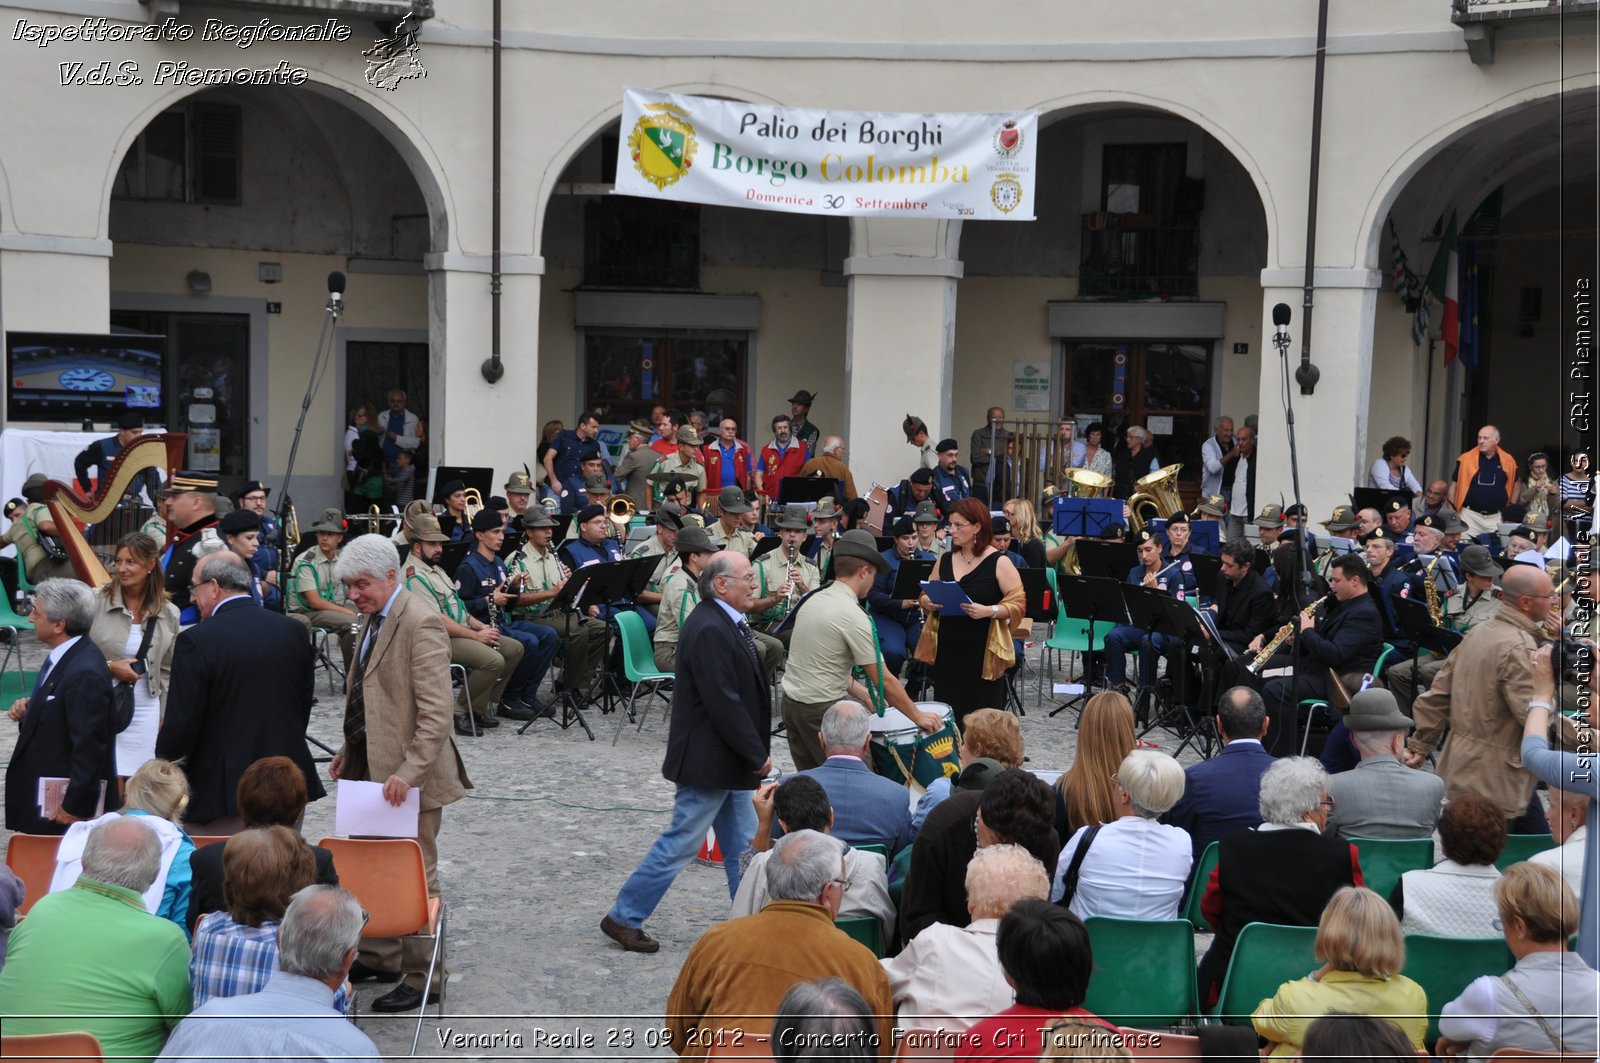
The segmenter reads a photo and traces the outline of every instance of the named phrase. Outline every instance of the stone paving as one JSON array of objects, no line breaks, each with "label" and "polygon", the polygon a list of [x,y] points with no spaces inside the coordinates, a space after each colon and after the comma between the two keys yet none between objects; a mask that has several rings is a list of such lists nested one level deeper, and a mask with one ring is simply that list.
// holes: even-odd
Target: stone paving
[{"label": "stone paving", "polygon": [[[577,726],[565,731],[544,720],[520,737],[508,722],[481,737],[456,739],[475,788],[467,799],[446,808],[439,840],[440,874],[449,914],[447,941],[451,972],[443,1021],[428,1012],[417,1054],[455,1058],[672,1058],[658,1036],[666,998],[687,951],[710,924],[728,916],[726,880],[721,869],[692,863],[677,880],[645,927],[663,946],[657,955],[628,954],[602,934],[598,925],[624,880],[669,819],[673,787],[659,774],[668,723],[664,700],[653,700],[641,733],[629,725],[612,746],[619,715],[588,714],[598,740],[591,742]],[[1048,684],[1042,704],[1034,692],[1041,649],[1030,649],[1021,724],[1032,768],[1057,771],[1070,765],[1075,743],[1072,712],[1051,718]],[[389,1058],[405,1056],[416,1019],[371,1013],[369,1003],[389,987],[367,985],[360,991],[361,1025]],[[320,669],[311,734],[334,746],[339,736],[344,700]],[[308,807],[303,832],[312,842],[333,832],[333,800]],[[786,742],[774,740],[773,760],[785,772],[792,770]],[[30,670],[43,658],[42,647],[25,637],[24,656]],[[9,758],[16,728],[0,729],[0,755]],[[1149,737],[1170,751],[1177,743],[1159,730]]]}]

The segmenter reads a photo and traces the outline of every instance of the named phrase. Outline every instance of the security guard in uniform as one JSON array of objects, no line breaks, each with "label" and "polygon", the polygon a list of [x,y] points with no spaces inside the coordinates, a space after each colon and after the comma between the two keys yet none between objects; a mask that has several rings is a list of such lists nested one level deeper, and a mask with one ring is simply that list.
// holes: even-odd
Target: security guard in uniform
[{"label": "security guard in uniform", "polygon": [[505,564],[497,555],[504,541],[502,521],[493,511],[484,508],[471,522],[476,546],[465,558],[455,574],[457,590],[468,610],[474,617],[498,629],[501,634],[522,643],[524,652],[522,660],[509,679],[499,705],[499,716],[525,721],[554,713],[549,707],[541,707],[538,697],[539,686],[559,647],[559,639],[552,629],[509,619],[508,610],[516,601],[519,589],[511,581]]},{"label": "security guard in uniform", "polygon": [[895,546],[881,554],[888,564],[887,570],[879,570],[868,596],[869,609],[877,632],[886,668],[890,673],[898,676],[910,652],[914,650],[921,635],[923,616],[916,599],[898,600],[892,596],[901,563],[905,560],[935,560],[935,554],[918,549],[915,526],[909,518],[902,517],[891,526]]},{"label": "security guard in uniform", "polygon": [[561,563],[551,543],[555,521],[542,512],[530,512],[523,520],[528,542],[511,557],[508,569],[521,590],[512,604],[512,615],[520,621],[553,631],[565,644],[564,668],[561,681],[556,684],[557,691],[569,691],[581,696],[587,691],[604,660],[609,632],[607,624],[599,618],[599,606],[591,606],[582,614],[551,609],[553,601],[563,588],[570,574]]},{"label": "security guard in uniform", "polygon": [[[756,561],[755,570],[758,581],[756,597],[750,616],[751,624],[769,632],[782,621],[799,597],[821,585],[820,571],[801,553],[809,526],[804,515],[797,510],[787,510],[774,522],[782,544]],[[786,630],[777,638],[787,647],[790,632]]]},{"label": "security guard in uniform", "polygon": [[456,715],[455,733],[473,737],[479,729],[491,729],[499,726],[490,706],[501,702],[507,684],[525,656],[522,644],[470,615],[450,576],[438,565],[448,538],[442,532],[436,517],[428,513],[407,518],[407,529],[412,543],[411,552],[404,564],[404,588],[442,615],[451,643],[451,662],[468,668],[466,691],[474,720],[464,712]]}]

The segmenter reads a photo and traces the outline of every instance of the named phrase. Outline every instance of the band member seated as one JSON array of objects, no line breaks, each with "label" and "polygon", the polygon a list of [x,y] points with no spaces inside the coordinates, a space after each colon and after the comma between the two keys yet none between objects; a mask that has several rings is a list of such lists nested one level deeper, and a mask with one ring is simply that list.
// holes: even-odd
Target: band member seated
[{"label": "band member seated", "polygon": [[923,615],[919,606],[919,598],[895,599],[893,594],[902,560],[935,560],[934,554],[918,550],[915,526],[909,518],[901,517],[890,527],[895,546],[881,554],[888,567],[879,571],[868,594],[869,607],[888,672],[898,676],[906,659],[915,648],[921,635]]},{"label": "band member seated", "polygon": [[1398,543],[1411,544],[1414,512],[1405,496],[1396,495],[1390,497],[1385,504],[1384,517],[1384,526],[1394,540]]},{"label": "band member seated", "polygon": [[472,523],[475,545],[455,572],[456,583],[463,601],[472,615],[523,645],[523,658],[508,681],[498,711],[500,716],[523,721],[554,713],[552,707],[541,707],[537,692],[559,646],[559,639],[553,629],[510,619],[509,610],[517,604],[521,585],[512,581],[505,564],[497,555],[504,542],[504,530],[499,517],[487,509],[477,514]]},{"label": "band member seated", "polygon": [[[586,500],[580,510],[590,505],[599,506],[606,510],[609,518],[608,504],[611,498],[609,482],[601,471],[585,475],[582,495]],[[562,543],[578,539],[580,532],[580,521],[576,519],[569,521]],[[618,538],[617,530],[614,522],[605,529],[609,537]]]},{"label": "band member seated", "polygon": [[1441,598],[1446,595],[1461,583],[1462,576],[1458,557],[1444,548],[1444,528],[1449,524],[1445,517],[1434,515],[1418,517],[1413,532],[1413,546],[1419,559],[1428,558],[1433,560],[1425,561],[1425,568],[1432,568],[1431,577]]},{"label": "band member seated", "polygon": [[[454,579],[439,566],[446,539],[434,514],[424,513],[407,518],[407,529],[412,549],[401,565],[405,588],[427,606],[441,613],[450,642],[452,663],[467,667],[466,693],[474,720],[461,711],[455,715],[454,729],[459,736],[475,736],[479,730],[498,728],[493,706],[504,704],[505,690],[524,658],[523,643],[506,636],[496,627],[472,616],[457,592]],[[506,711],[523,713],[520,701]]]},{"label": "band member seated", "polygon": [[[1173,639],[1159,632],[1147,635],[1144,628],[1119,623],[1106,635],[1103,654],[1107,684],[1114,686],[1126,685],[1126,653],[1136,649],[1140,651],[1140,687],[1155,686],[1157,660]],[[1191,569],[1187,574],[1180,571],[1182,562],[1164,562],[1160,535],[1146,528],[1134,534],[1139,564],[1129,571],[1125,583],[1157,589],[1181,599],[1187,597],[1194,577]]]},{"label": "band member seated", "polygon": [[917,549],[930,554],[936,557],[947,549],[947,541],[940,533],[941,518],[933,501],[919,503],[912,519],[917,538]]},{"label": "band member seated", "polygon": [[913,517],[922,503],[934,499],[934,476],[933,469],[928,467],[920,467],[896,488],[889,492],[889,508],[888,512],[891,517]]},{"label": "band member seated", "polygon": [[1237,653],[1243,652],[1252,641],[1267,634],[1275,611],[1275,601],[1263,578],[1253,570],[1255,551],[1243,541],[1226,543],[1222,548],[1220,564],[1221,580],[1216,601],[1209,607],[1216,612],[1216,625],[1223,641]]},{"label": "band member seated", "polygon": [[1262,690],[1271,723],[1264,744],[1277,757],[1294,754],[1298,728],[1298,713],[1300,700],[1328,697],[1333,676],[1369,673],[1383,649],[1382,618],[1369,588],[1370,575],[1364,561],[1353,555],[1342,555],[1332,562],[1328,579],[1332,596],[1295,616],[1293,643],[1299,657],[1294,675],[1286,674],[1293,663],[1287,649],[1281,649],[1264,663],[1253,684]]},{"label": "band member seated", "polygon": [[753,512],[753,508],[745,499],[743,490],[737,486],[723,487],[718,496],[717,503],[720,514],[717,520],[706,529],[711,542],[726,549],[730,549],[749,557],[755,548],[755,537],[744,527],[743,518]]},{"label": "band member seated", "polygon": [[[1176,576],[1185,588],[1185,596],[1196,595],[1199,591],[1189,544],[1192,531],[1188,515],[1180,511],[1168,517],[1164,534],[1167,541],[1163,556],[1163,565],[1176,565]],[[1202,597],[1201,604],[1210,604],[1208,599]]]},{"label": "band member seated", "polygon": [[1394,645],[1396,654],[1391,654],[1391,660],[1414,656],[1414,647],[1403,635],[1399,626],[1397,609],[1391,600],[1391,595],[1410,600],[1425,601],[1425,594],[1420,574],[1412,568],[1402,566],[1395,561],[1395,543],[1386,527],[1375,531],[1365,546],[1365,556],[1377,605],[1383,618],[1383,638]]},{"label": "band member seated", "polygon": [[333,508],[324,511],[320,519],[308,529],[315,535],[315,546],[303,552],[297,560],[291,573],[286,603],[288,615],[305,623],[309,628],[328,631],[337,634],[346,669],[354,647],[355,627],[360,615],[347,604],[342,583],[334,576],[334,568],[347,526],[340,509]]},{"label": "band member seated", "polygon": [[[1323,522],[1323,527],[1329,532],[1331,537],[1342,538],[1354,538],[1360,526],[1356,511],[1349,506],[1336,506],[1330,518]],[[1325,579],[1332,560],[1336,555],[1331,542],[1317,554],[1312,564],[1317,575]],[[1269,580],[1269,587],[1275,587],[1273,582]]]},{"label": "band member seated", "polygon": [[442,532],[453,542],[470,541],[472,533],[471,521],[466,514],[466,486],[461,479],[453,479],[445,483],[440,489],[445,511],[438,516]]},{"label": "band member seated", "polygon": [[[17,547],[24,574],[30,583],[36,584],[48,578],[77,579],[75,570],[59,543],[56,524],[43,500],[42,489],[48,478],[43,473],[35,473],[28,477],[22,488],[23,499],[7,504],[6,516],[11,522],[0,541]],[[158,542],[164,542],[165,531]]]},{"label": "band member seated", "polygon": [[[1484,546],[1473,544],[1461,550],[1461,562],[1464,572],[1464,581],[1441,600],[1446,626],[1462,634],[1495,615],[1500,598],[1494,584],[1502,571]],[[1403,660],[1386,666],[1383,677],[1384,684],[1394,693],[1401,710],[1409,716],[1414,698],[1430,686],[1448,658],[1426,653],[1418,660]]]},{"label": "band member seated", "polygon": [[[92,491],[90,473],[93,469],[96,479],[102,481],[108,477],[112,465],[121,452],[141,437],[145,426],[143,415],[131,410],[120,415],[116,422],[117,434],[93,442],[75,457],[74,466],[78,485],[85,494]],[[123,498],[136,499],[141,489],[154,505],[162,483],[160,471],[152,467],[143,470],[130,479]]]},{"label": "band member seated", "polygon": [[257,604],[276,612],[283,612],[282,599],[274,581],[268,581],[260,564],[261,550],[261,518],[251,510],[234,510],[222,516],[218,529],[227,547],[251,567],[251,595]]},{"label": "band member seated", "polygon": [[1018,571],[1029,566],[1021,553],[1015,550],[1009,517],[1003,514],[992,518],[992,534],[991,543],[999,552],[1007,558]]},{"label": "band member seated", "polygon": [[552,544],[555,522],[543,512],[530,512],[523,521],[527,542],[511,556],[508,568],[515,582],[520,576],[519,591],[510,609],[515,620],[553,631],[565,645],[563,674],[555,689],[581,695],[588,691],[604,661],[609,632],[598,605],[586,606],[581,613],[553,609],[554,600],[564,587],[571,573],[561,563]]},{"label": "band member seated", "polygon": [[831,558],[833,546],[840,533],[840,523],[843,513],[836,505],[833,496],[824,496],[811,513],[812,528],[815,538],[807,550],[807,556],[818,569],[824,582],[831,578]]},{"label": "band member seated", "polygon": [[676,536],[676,550],[680,563],[679,569],[668,577],[663,585],[652,642],[656,665],[661,671],[671,672],[675,670],[677,645],[682,623],[699,599],[698,579],[705,563],[720,548],[711,543],[705,529],[695,526],[686,526]]},{"label": "band member seated", "polygon": [[[767,552],[756,562],[755,569],[758,582],[755,602],[750,617],[751,624],[770,633],[781,622],[801,596],[820,586],[822,577],[814,564],[801,554],[808,529],[806,518],[800,511],[788,509],[777,518],[776,525],[781,544],[778,549]],[[787,629],[776,637],[787,647],[792,632]]]}]

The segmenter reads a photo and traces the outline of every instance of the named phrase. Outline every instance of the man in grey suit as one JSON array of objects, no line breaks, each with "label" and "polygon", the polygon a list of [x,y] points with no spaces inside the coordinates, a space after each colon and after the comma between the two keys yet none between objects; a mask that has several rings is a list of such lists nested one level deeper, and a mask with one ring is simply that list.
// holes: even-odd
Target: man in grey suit
[{"label": "man in grey suit", "polygon": [[1429,837],[1433,832],[1440,814],[1445,784],[1436,774],[1407,767],[1400,758],[1412,722],[1400,711],[1393,693],[1379,688],[1370,688],[1353,696],[1345,721],[1361,760],[1355,768],[1329,777],[1327,790],[1335,805],[1330,812],[1327,829],[1349,837],[1388,839]]}]

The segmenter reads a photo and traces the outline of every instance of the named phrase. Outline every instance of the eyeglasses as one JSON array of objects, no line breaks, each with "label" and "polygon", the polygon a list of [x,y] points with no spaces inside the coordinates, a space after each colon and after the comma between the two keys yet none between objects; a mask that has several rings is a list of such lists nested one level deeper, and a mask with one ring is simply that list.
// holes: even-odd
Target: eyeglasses
[{"label": "eyeglasses", "polygon": [[830,884],[837,886],[842,893],[848,891],[851,884],[849,880],[845,878],[829,879]]},{"label": "eyeglasses", "polygon": [[209,583],[217,582],[215,578],[210,578],[196,582],[191,580],[190,587],[191,593],[198,591],[203,586]]},{"label": "eyeglasses", "polygon": [[362,922],[362,926],[364,929],[370,920],[371,916],[369,911],[363,908],[361,910]]},{"label": "eyeglasses", "polygon": [[1326,795],[1319,801],[1319,806],[1327,809],[1330,813],[1334,811],[1336,804],[1335,799],[1330,795]]}]

